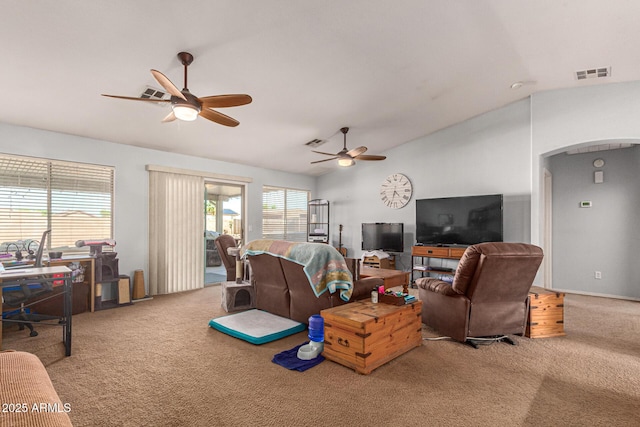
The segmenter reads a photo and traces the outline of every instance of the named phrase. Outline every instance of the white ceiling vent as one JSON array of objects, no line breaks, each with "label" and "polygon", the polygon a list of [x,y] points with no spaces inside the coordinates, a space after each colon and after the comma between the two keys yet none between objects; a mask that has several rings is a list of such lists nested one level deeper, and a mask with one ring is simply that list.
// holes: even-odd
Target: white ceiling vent
[{"label": "white ceiling vent", "polygon": [[140,96],[140,98],[149,99],[149,98],[158,99],[168,99],[167,93],[149,86],[146,86],[145,90],[144,90]]},{"label": "white ceiling vent", "polygon": [[611,73],[611,67],[603,67],[601,68],[596,68],[584,70],[576,71],[576,76],[577,80],[580,80],[596,78],[609,77]]},{"label": "white ceiling vent", "polygon": [[318,139],[314,139],[306,143],[305,144],[305,145],[313,148],[318,147],[328,141],[324,140]]}]

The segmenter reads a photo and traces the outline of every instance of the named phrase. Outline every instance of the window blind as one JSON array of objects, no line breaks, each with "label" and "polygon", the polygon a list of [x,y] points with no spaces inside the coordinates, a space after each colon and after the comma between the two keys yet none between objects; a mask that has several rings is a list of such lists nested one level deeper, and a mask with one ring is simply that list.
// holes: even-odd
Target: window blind
[{"label": "window blind", "polygon": [[307,204],[310,196],[309,191],[275,187],[263,186],[263,232],[262,237],[266,239],[276,239],[302,242],[306,241],[307,211]]},{"label": "window blind", "polygon": [[48,229],[52,230],[47,250],[56,249],[64,252],[75,251],[86,251],[87,248],[75,248],[76,240],[113,238],[113,224],[112,220],[114,177],[114,168],[104,166],[12,156],[0,155],[0,252],[13,252],[18,249],[23,250],[34,249],[27,247],[33,240],[39,241],[43,232]]}]

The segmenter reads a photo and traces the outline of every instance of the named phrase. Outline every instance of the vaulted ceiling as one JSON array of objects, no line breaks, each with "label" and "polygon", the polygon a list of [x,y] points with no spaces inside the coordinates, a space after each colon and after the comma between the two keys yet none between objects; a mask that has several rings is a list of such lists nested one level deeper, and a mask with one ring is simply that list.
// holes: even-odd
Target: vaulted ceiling
[{"label": "vaulted ceiling", "polygon": [[[633,0],[343,0],[217,0],[205,1],[129,0],[92,1],[62,0],[54,1],[3,1],[0,19],[0,83],[1,87],[0,122],[21,125],[137,146],[317,176],[337,168],[336,162],[310,163],[325,158],[304,144],[317,138],[326,142],[315,149],[332,153],[342,149],[341,127],[349,126],[348,147],[368,146],[367,154],[384,154],[387,149],[521,99],[537,91],[640,80],[640,25],[640,2]],[[179,51],[189,51],[196,58],[189,68],[188,88],[197,96],[243,93],[253,96],[252,104],[218,110],[240,121],[238,127],[227,127],[199,118],[194,122],[161,123],[170,106],[101,97],[103,93],[138,97],[147,87],[162,89],[149,70],[159,70],[181,89],[183,85],[183,68],[176,55]],[[578,79],[575,72],[601,69],[611,71],[607,77]]]}]

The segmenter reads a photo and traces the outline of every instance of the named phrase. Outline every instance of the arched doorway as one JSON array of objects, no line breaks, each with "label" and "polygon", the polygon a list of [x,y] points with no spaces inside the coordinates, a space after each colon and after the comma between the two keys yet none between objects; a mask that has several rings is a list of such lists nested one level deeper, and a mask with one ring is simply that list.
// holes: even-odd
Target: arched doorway
[{"label": "arched doorway", "polygon": [[545,263],[543,267],[545,287],[590,295],[608,296],[631,299],[640,299],[640,268],[632,258],[632,254],[640,250],[640,226],[635,225],[637,212],[640,207],[640,177],[640,140],[627,141],[594,141],[573,146],[541,156],[541,242],[545,250]]}]

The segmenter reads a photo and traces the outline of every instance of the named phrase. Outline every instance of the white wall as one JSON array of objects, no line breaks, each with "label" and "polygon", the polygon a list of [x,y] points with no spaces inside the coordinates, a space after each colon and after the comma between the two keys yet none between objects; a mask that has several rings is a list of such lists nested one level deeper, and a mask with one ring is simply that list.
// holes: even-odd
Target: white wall
[{"label": "white wall", "polygon": [[[582,88],[535,93],[531,98],[479,116],[436,133],[414,140],[386,152],[387,160],[379,163],[359,162],[356,166],[320,177],[318,181],[318,196],[330,200],[332,204],[332,238],[337,244],[337,224],[344,224],[343,242],[351,256],[360,256],[360,224],[364,222],[405,222],[405,251],[401,261],[405,270],[410,269],[410,249],[415,237],[415,199],[478,194],[504,193],[505,197],[505,240],[529,242],[543,247],[542,165],[547,157],[572,147],[610,141],[638,141],[640,137],[640,82],[601,85],[589,85]],[[405,173],[412,181],[415,189],[413,200],[404,208],[396,211],[384,207],[378,197],[378,188],[384,177],[395,172]],[[539,274],[535,284],[544,286],[543,275]],[[609,294],[626,297],[613,288]],[[585,287],[578,286],[577,291],[589,292]],[[555,287],[561,289],[561,283],[554,282]],[[632,286],[639,286],[637,278]]]},{"label": "white wall", "polygon": [[[573,148],[611,142],[640,142],[640,82],[634,82],[587,86],[579,89],[559,90],[539,93],[532,96],[531,108],[532,138],[532,205],[531,209],[532,223],[531,234],[533,243],[542,245],[545,232],[542,195],[543,167],[548,157],[563,151],[569,147]],[[631,281],[627,286],[632,287],[622,292],[619,286],[599,286],[598,294],[627,298],[636,296],[640,287],[640,278],[627,273],[633,270],[630,263],[626,274]],[[570,283],[578,283],[576,291],[587,293],[594,292],[590,282],[581,284],[579,278],[588,273],[579,268],[575,268],[570,278],[566,280]],[[564,289],[566,284],[557,279],[553,274],[553,288]],[[602,269],[612,269],[614,265],[601,265]],[[637,240],[640,236],[631,234],[628,238]],[[592,276],[594,268],[589,268],[588,272]],[[552,258],[557,259],[557,255],[554,250]]]},{"label": "white wall", "polygon": [[[360,162],[352,168],[342,169],[315,179],[310,177],[150,150],[56,133],[0,124],[0,152],[111,165],[116,166],[116,237],[119,253],[123,254],[125,271],[147,267],[147,175],[143,167],[148,163],[219,173],[252,177],[254,181],[248,191],[248,212],[249,239],[260,237],[261,227],[261,190],[263,184],[287,186],[312,190],[312,198],[325,198],[331,201],[331,238],[334,245],[338,244],[338,224],[344,224],[343,241],[351,256],[360,256],[360,225],[364,222],[403,222],[405,226],[405,251],[400,261],[400,268],[410,269],[410,248],[415,238],[415,199],[436,197],[501,193],[505,195],[505,240],[530,242],[544,247],[541,197],[542,165],[546,158],[571,146],[588,145],[598,141],[623,140],[640,140],[640,81],[536,93],[529,99],[523,100],[397,147],[385,153],[388,157],[384,162]],[[384,207],[379,198],[379,187],[385,177],[396,172],[405,173],[411,180],[415,189],[411,202],[404,209],[394,210]]]},{"label": "white wall", "polygon": [[[388,158],[381,162],[359,162],[353,167],[338,170],[318,178],[318,195],[331,201],[331,237],[335,246],[338,242],[338,224],[344,224],[343,245],[347,248],[349,256],[361,256],[361,222],[403,222],[405,226],[405,251],[401,257],[402,269],[411,269],[410,248],[415,242],[415,199],[502,193],[505,197],[505,240],[529,242],[530,238],[530,203],[529,198],[531,186],[530,110],[528,100],[524,100],[477,117],[460,124],[410,142],[383,153]],[[387,176],[397,172],[407,175],[413,184],[414,195],[409,204],[398,210],[387,208],[379,198],[379,186]]]},{"label": "white wall", "polygon": [[254,181],[248,185],[247,204],[248,213],[247,217],[248,239],[260,238],[262,227],[262,185],[286,186],[309,190],[315,193],[315,178],[307,176],[182,155],[136,147],[87,138],[0,123],[0,152],[5,153],[44,158],[115,166],[115,199],[114,222],[116,246],[121,274],[132,274],[135,269],[148,270],[148,173],[145,169],[146,164],[151,164],[205,172],[250,177]]},{"label": "white wall", "polygon": [[592,86],[576,89],[560,90],[538,93],[532,96],[531,118],[532,128],[532,220],[532,242],[538,244],[542,241],[543,227],[538,218],[542,218],[541,190],[542,170],[542,158],[558,153],[569,147],[592,144],[599,141],[634,140],[640,139],[640,82],[631,82]]}]

